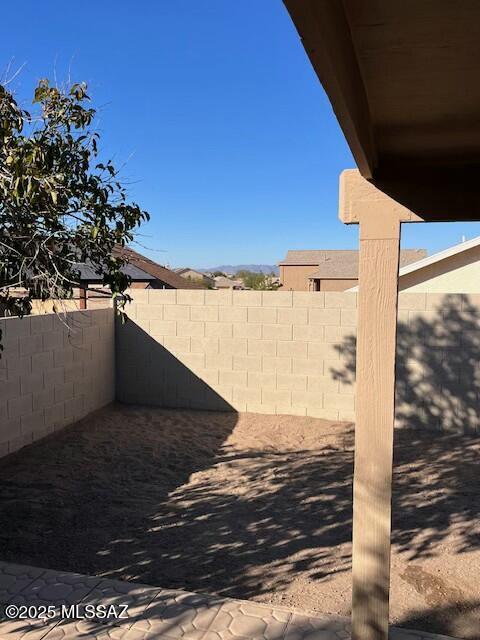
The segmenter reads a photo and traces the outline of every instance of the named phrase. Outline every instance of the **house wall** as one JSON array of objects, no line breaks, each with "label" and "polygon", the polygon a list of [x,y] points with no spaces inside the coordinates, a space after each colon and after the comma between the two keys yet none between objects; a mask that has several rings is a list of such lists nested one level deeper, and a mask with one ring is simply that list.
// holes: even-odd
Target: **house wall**
[{"label": "house wall", "polygon": [[0,456],[13,452],[25,445],[65,426],[114,400],[114,329],[113,308],[78,312],[68,312],[59,317],[54,314],[37,315],[21,318],[14,317],[0,319],[3,349],[0,360]]},{"label": "house wall", "polygon": [[76,299],[68,299],[56,301],[50,300],[43,301],[41,300],[33,300],[31,313],[34,315],[49,314],[54,313],[54,307],[56,307],[62,312],[75,311],[79,309],[79,304],[78,293]]},{"label": "house wall", "polygon": [[279,267],[280,283],[281,281],[283,291],[309,291],[309,276],[318,269],[318,265],[280,265]]},{"label": "house wall", "polygon": [[400,281],[400,289],[412,292],[455,293],[480,293],[480,247],[473,248],[412,273],[401,276]]},{"label": "house wall", "polygon": [[[134,292],[134,303],[126,308],[131,321],[117,327],[117,397],[120,401],[169,407],[230,410],[277,414],[305,415],[334,420],[355,420],[355,357],[357,296],[351,292],[154,291]],[[480,296],[445,296],[436,294],[402,293],[399,304],[397,383],[398,399],[397,424],[467,431],[478,430],[477,405],[480,389],[480,339]]]},{"label": "house wall", "polygon": [[[55,300],[50,299],[43,301],[39,299],[32,299],[32,305],[31,314],[36,315],[50,313],[54,313],[56,308],[61,313],[79,310],[80,306],[80,291],[77,287],[72,290],[72,298]],[[112,307],[112,300],[111,297],[106,299],[104,297],[102,304],[100,305],[95,304],[94,308],[103,308],[107,306]],[[26,289],[20,287],[11,289],[11,292],[21,296],[27,295]]]},{"label": "house wall", "polygon": [[319,291],[345,291],[350,288],[354,286],[358,283],[358,279],[319,279]]},{"label": "house wall", "polygon": [[[79,289],[74,289],[73,294],[73,298],[69,299],[40,301],[42,300],[32,300],[32,315],[50,314],[55,313],[55,309],[60,313],[72,312],[80,310],[80,294]],[[92,291],[87,291],[88,298],[87,305],[88,309],[94,309],[113,308],[112,298],[109,295],[103,296]]]},{"label": "house wall", "polygon": [[158,279],[150,283],[148,288],[151,289],[163,290],[166,289],[170,289],[174,288],[170,285]]}]

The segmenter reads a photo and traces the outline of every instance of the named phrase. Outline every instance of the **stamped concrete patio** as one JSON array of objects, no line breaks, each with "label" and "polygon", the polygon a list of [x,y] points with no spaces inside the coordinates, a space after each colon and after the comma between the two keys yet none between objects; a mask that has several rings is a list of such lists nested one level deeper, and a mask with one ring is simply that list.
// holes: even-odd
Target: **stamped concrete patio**
[{"label": "stamped concrete patio", "polygon": [[[3,562],[0,565],[0,601],[1,605],[0,638],[4,640],[156,640],[160,638],[198,640],[326,640],[348,640],[350,633],[349,619],[337,616],[308,616],[295,609],[166,589],[72,573],[61,572]],[[58,612],[62,606],[79,605],[75,610],[79,617],[63,620],[55,616],[48,620],[11,620],[6,617],[5,608],[7,604],[36,608],[53,604]],[[111,617],[108,621],[98,619],[81,619],[86,605],[96,607],[100,604],[114,607],[118,613],[122,605],[128,605],[128,618]],[[389,640],[446,640],[448,636],[391,628]]]}]

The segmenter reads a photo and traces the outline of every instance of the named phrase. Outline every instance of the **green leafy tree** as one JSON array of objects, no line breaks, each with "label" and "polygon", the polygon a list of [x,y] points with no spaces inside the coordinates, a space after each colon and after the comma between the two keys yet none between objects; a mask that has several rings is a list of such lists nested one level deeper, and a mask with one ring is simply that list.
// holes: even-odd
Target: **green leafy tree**
[{"label": "green leafy tree", "polygon": [[[86,84],[74,84],[69,90],[61,90],[42,79],[35,89],[32,114],[20,107],[12,93],[0,84],[0,306],[10,314],[22,316],[31,312],[33,299],[59,299],[70,297],[79,280],[78,263],[87,261],[99,269],[103,277],[103,283],[115,297],[123,293],[130,283],[128,277],[120,270],[127,260],[114,247],[123,246],[133,239],[133,230],[150,216],[136,204],[127,202],[126,190],[119,178],[118,172],[110,160],[101,163],[98,154],[99,133],[92,127],[96,111],[91,107]],[[25,289],[25,295],[18,295],[19,288]],[[123,304],[127,297],[121,296]]]},{"label": "green leafy tree", "polygon": [[278,290],[282,286],[280,282],[278,277],[272,272],[269,274],[265,274],[264,287],[265,290]]},{"label": "green leafy tree", "polygon": [[273,273],[269,274],[259,273],[246,270],[241,270],[236,273],[236,277],[242,280],[245,287],[255,290],[274,290],[278,289],[280,285],[277,282]]}]

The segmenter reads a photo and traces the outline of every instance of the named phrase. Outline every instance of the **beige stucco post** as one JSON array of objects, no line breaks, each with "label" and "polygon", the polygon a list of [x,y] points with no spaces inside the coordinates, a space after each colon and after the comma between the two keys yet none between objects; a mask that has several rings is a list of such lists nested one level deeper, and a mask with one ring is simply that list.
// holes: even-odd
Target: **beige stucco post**
[{"label": "beige stucco post", "polygon": [[378,212],[364,212],[360,220],[359,286],[356,376],[357,381],[353,521],[352,592],[352,640],[388,640],[390,560],[391,498],[394,414],[396,331],[397,316],[400,220],[383,216]]},{"label": "beige stucco post", "polygon": [[340,190],[340,218],[347,224],[359,224],[360,239],[358,316],[356,370],[356,404],[352,573],[352,640],[388,640],[390,563],[391,506],[395,383],[395,361],[398,294],[398,279],[401,223],[419,221],[417,217],[398,203],[379,191],[356,171],[346,171],[341,175]]}]

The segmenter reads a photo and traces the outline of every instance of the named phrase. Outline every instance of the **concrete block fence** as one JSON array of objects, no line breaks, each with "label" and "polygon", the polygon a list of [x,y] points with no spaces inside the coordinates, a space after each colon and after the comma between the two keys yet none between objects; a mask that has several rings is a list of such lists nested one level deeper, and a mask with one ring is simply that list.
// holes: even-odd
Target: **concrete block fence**
[{"label": "concrete block fence", "polygon": [[113,309],[107,309],[70,312],[59,317],[54,314],[35,315],[22,318],[15,317],[0,319],[4,348],[0,362],[0,456],[13,452],[27,444],[80,419],[89,413],[111,402],[115,395],[114,366],[114,324]]},{"label": "concrete block fence", "polygon": [[[120,402],[167,407],[299,415],[350,421],[355,421],[355,368],[357,293],[166,290],[131,290],[134,302],[126,307],[130,320],[124,325],[115,321],[113,308],[70,312],[59,318],[54,314],[0,319],[4,348],[0,363],[0,457],[81,418],[117,398]],[[480,296],[402,293],[399,301],[396,402],[397,424],[479,434],[480,380]]]},{"label": "concrete block fence", "polygon": [[334,378],[331,371],[344,365],[338,346],[349,336],[355,335],[357,297],[355,293],[267,292],[247,291],[179,291],[152,290],[132,292],[135,302],[126,309],[131,322],[117,328],[117,398],[127,402],[139,401],[164,406],[210,409],[229,408],[233,410],[274,414],[306,415],[336,420],[354,420],[354,385]]},{"label": "concrete block fence", "polygon": [[[333,420],[355,420],[355,369],[357,294],[350,292],[292,292],[151,290],[131,292],[135,301],[127,309],[131,321],[116,331],[117,379],[117,399],[126,402],[137,402],[168,407],[212,409],[313,416]],[[469,432],[479,432],[480,363],[480,297],[473,295],[410,293],[400,293],[398,319],[397,379],[397,424]]]}]

